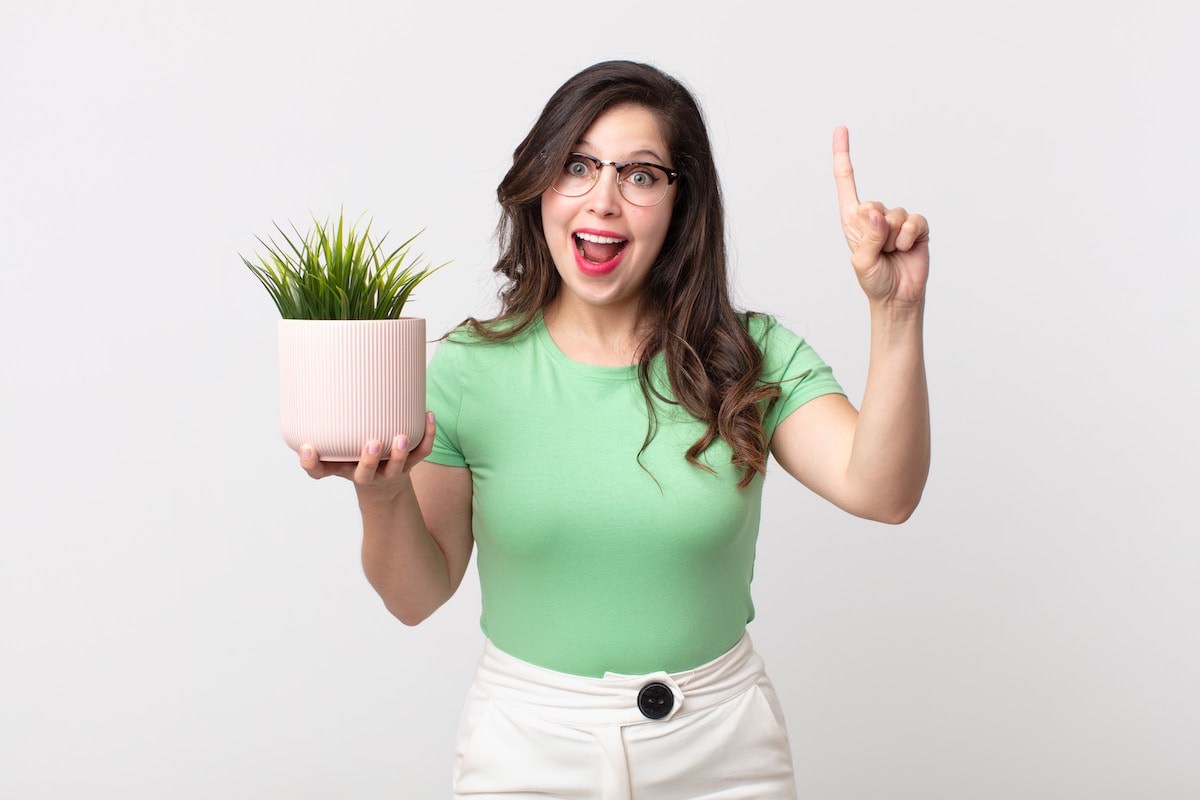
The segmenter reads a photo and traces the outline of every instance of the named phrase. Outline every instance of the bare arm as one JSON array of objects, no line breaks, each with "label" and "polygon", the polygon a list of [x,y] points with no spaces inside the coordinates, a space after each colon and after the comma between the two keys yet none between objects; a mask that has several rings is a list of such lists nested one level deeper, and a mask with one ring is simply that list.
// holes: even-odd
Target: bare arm
[{"label": "bare arm", "polygon": [[908,518],[919,502],[928,474],[930,455],[930,422],[923,348],[923,312],[929,261],[928,224],[922,216],[858,199],[845,128],[836,130],[834,140],[834,166],[843,230],[852,253],[851,263],[870,304],[871,347],[868,377],[860,412],[842,396],[819,397],[796,410],[777,427],[771,442],[773,455],[787,471],[822,496],[853,514],[895,524]]},{"label": "bare arm", "polygon": [[928,475],[930,456],[930,431],[928,401],[921,343],[920,318],[897,321],[872,313],[871,359],[861,413],[842,395],[825,395],[806,403],[783,420],[776,429],[771,444],[773,455],[784,469],[822,497],[857,516],[890,523],[905,522],[918,505]]},{"label": "bare arm", "polygon": [[471,523],[472,482],[469,469],[421,462],[430,452],[436,427],[431,414],[421,442],[411,453],[403,436],[393,441],[387,462],[381,462],[382,449],[379,441],[365,444],[358,464],[320,463],[310,448],[306,457],[302,447],[301,465],[315,478],[338,475],[353,480],[363,521],[362,560],[365,574],[390,612],[408,626],[422,622],[453,595],[463,579],[473,546]]}]

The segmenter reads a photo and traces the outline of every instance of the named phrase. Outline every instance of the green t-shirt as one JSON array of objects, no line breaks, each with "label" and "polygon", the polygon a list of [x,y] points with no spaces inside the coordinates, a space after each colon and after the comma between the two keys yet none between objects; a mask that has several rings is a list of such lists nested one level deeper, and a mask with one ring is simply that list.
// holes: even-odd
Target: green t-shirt
[{"label": "green t-shirt", "polygon": [[[718,439],[701,457],[714,474],[688,464],[684,453],[703,433],[704,425],[677,406],[657,403],[658,432],[638,459],[647,431],[647,412],[634,367],[601,367],[573,361],[560,351],[539,319],[515,339],[498,343],[476,341],[459,330],[441,344],[428,366],[428,404],[437,416],[437,435],[429,462],[471,469],[473,484],[473,527],[482,595],[482,630],[499,649],[528,662],[556,671],[589,676],[683,671],[711,660],[734,646],[754,614],[750,591],[761,501],[761,475],[742,491],[736,488],[741,472],[730,463],[731,449]],[[749,330],[766,355],[765,380],[782,380],[783,395],[763,422],[769,438],[780,420],[815,396],[842,392],[831,371],[803,340],[770,318],[751,317]],[[658,388],[670,397],[664,377]]]}]

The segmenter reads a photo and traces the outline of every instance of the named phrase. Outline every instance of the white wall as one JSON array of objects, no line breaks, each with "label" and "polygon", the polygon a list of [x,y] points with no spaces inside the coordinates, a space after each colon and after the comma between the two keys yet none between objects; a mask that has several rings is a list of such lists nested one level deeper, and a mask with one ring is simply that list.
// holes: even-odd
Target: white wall
[{"label": "white wall", "polygon": [[435,333],[493,307],[494,189],[515,146],[555,87],[584,65],[618,56],[650,61],[690,83],[706,107],[726,187],[739,294],[746,305],[776,313],[813,342],[857,400],[865,377],[867,318],[838,229],[828,143],[835,125],[849,125],[861,194],[927,214],[934,234],[927,334],[935,432],[934,468],[922,508],[900,529],[850,519],[777,475],[768,484],[752,629],[788,711],[802,796],[827,799],[1199,797],[1200,545],[1195,537],[1199,264],[1195,247],[1197,11],[1156,2],[822,3],[783,12],[773,3],[442,4],[371,1],[5,2],[0,17],[0,332],[3,336],[0,486],[0,796],[7,798],[443,798],[457,713],[481,641],[473,582],[421,628],[407,630],[388,616],[359,572],[357,513],[349,484],[308,481],[277,434],[273,305],[238,259],[271,224],[347,208],[402,236],[425,226],[424,252],[455,263],[424,286],[416,302]]}]

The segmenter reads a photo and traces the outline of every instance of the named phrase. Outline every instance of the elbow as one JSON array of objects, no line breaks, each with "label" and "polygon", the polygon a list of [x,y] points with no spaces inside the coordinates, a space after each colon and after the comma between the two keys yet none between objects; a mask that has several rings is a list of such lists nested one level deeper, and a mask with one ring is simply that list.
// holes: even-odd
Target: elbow
[{"label": "elbow", "polygon": [[875,518],[876,521],[887,524],[897,526],[907,522],[915,511],[917,507],[917,502],[907,505],[887,510],[889,511]]},{"label": "elbow", "polygon": [[395,617],[404,625],[408,627],[414,627],[429,618],[432,614],[432,610],[427,611],[421,610],[389,608],[389,612]]},{"label": "elbow", "polygon": [[385,609],[394,617],[407,627],[415,627],[426,620],[440,607],[441,603],[432,604],[426,603],[413,603],[410,598],[401,598],[390,601],[383,597]]},{"label": "elbow", "polygon": [[860,516],[873,521],[896,526],[900,525],[908,521],[915,512],[920,503],[921,493],[917,492],[914,496],[893,498],[889,502],[875,506]]},{"label": "elbow", "polygon": [[861,518],[890,525],[899,525],[908,521],[919,506],[926,486],[928,475],[928,460],[905,467],[893,467],[864,475],[856,470],[849,470],[845,484],[844,503],[835,501],[840,507]]},{"label": "elbow", "polygon": [[427,619],[448,600],[452,593],[431,587],[413,586],[411,581],[400,578],[392,574],[382,574],[369,568],[365,570],[368,581],[378,596],[387,612],[408,627],[415,627]]},{"label": "elbow", "polygon": [[901,484],[892,486],[890,491],[877,498],[877,504],[868,518],[890,525],[899,525],[908,521],[915,512],[921,501],[926,483],[928,473],[927,468],[920,473],[919,479],[906,481]]}]

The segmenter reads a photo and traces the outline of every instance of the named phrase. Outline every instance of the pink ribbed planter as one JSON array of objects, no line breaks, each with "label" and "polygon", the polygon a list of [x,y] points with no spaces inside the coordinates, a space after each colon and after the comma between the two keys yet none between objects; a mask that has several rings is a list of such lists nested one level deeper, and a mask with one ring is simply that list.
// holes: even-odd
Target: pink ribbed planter
[{"label": "pink ribbed planter", "polygon": [[424,433],[426,402],[425,382],[426,350],[424,318],[407,318],[396,320],[279,320],[279,367],[282,435],[287,445],[297,452],[304,443],[313,446],[323,461],[358,461],[363,444],[372,439],[382,440],[386,452],[394,435],[405,434],[414,448]]}]

